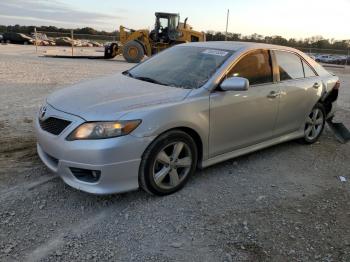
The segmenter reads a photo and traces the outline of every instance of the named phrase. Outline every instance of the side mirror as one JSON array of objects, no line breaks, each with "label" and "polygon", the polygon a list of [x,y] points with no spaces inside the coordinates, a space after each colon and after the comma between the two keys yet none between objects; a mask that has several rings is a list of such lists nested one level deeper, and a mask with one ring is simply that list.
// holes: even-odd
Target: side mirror
[{"label": "side mirror", "polygon": [[249,80],[245,78],[239,77],[231,77],[226,79],[221,83],[220,88],[224,91],[244,91],[248,90],[249,86]]}]

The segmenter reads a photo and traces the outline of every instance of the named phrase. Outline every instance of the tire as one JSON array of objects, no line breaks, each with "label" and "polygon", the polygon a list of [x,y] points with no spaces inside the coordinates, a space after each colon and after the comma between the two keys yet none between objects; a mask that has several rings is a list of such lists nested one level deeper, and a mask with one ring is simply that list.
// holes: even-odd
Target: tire
[{"label": "tire", "polygon": [[117,56],[118,52],[118,50],[119,48],[117,43],[113,43],[105,47],[104,58],[107,59],[111,59]]},{"label": "tire", "polygon": [[148,147],[143,155],[140,167],[139,176],[139,182],[141,187],[148,193],[160,196],[169,195],[183,188],[190,176],[192,176],[196,169],[198,157],[198,151],[195,142],[191,136],[184,132],[179,130],[173,130],[161,135]]},{"label": "tire", "polygon": [[145,54],[143,46],[138,42],[136,41],[129,41],[131,42],[127,42],[123,47],[123,56],[127,62],[132,63],[137,63],[141,62],[144,57]]},{"label": "tire", "polygon": [[316,142],[318,140],[322,133],[324,129],[325,125],[326,115],[324,106],[321,103],[317,103],[310,113],[306,120],[304,130],[304,137],[301,141],[305,144],[312,144]]}]

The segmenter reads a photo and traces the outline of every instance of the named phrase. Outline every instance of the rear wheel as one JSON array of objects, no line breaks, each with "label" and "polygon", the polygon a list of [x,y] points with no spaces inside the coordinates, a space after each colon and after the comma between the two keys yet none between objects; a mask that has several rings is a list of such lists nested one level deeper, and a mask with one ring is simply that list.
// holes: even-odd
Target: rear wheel
[{"label": "rear wheel", "polygon": [[312,110],[308,117],[307,117],[304,130],[304,135],[303,142],[307,143],[308,144],[312,144],[316,142],[319,138],[324,130],[326,115],[324,107],[322,104],[318,103]]},{"label": "rear wheel", "polygon": [[149,147],[146,151],[143,157],[140,168],[140,186],[147,192],[157,195],[166,195],[171,194],[181,189],[186,183],[191,175],[195,172],[198,156],[198,152],[193,138],[186,133],[178,130],[174,130],[166,133],[157,138]]},{"label": "rear wheel", "polygon": [[135,41],[130,41],[125,44],[123,48],[123,55],[126,61],[132,63],[139,63],[144,57],[145,53],[143,47],[139,42]]}]

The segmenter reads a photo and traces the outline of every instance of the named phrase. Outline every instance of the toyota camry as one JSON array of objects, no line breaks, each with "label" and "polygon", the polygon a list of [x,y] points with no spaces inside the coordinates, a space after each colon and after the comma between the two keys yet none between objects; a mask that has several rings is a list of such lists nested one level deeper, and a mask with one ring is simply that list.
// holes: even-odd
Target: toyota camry
[{"label": "toyota camry", "polygon": [[326,120],[334,115],[340,80],[302,52],[289,47],[252,43],[230,42],[205,42],[184,44],[168,49],[122,73],[82,83],[57,91],[49,96],[36,117],[35,126],[37,138],[37,151],[44,164],[67,184],[77,189],[96,194],[108,194],[125,192],[141,188],[154,195],[167,195],[181,189],[198,168],[204,168],[229,159],[283,142],[297,139],[307,144],[315,143],[322,133]]}]

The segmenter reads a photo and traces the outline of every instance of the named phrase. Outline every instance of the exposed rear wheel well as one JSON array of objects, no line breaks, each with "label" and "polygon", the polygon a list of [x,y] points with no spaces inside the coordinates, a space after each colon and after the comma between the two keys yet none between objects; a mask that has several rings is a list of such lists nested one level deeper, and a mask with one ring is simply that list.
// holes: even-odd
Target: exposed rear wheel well
[{"label": "exposed rear wheel well", "polygon": [[337,90],[339,89],[333,89],[327,96],[326,98],[318,102],[320,103],[324,106],[326,113],[327,116],[331,111],[332,109],[332,103],[337,100],[339,91]]},{"label": "exposed rear wheel well", "polygon": [[327,116],[331,111],[332,109],[332,104],[330,103],[321,102],[321,105],[322,103],[325,109],[326,113]]}]

